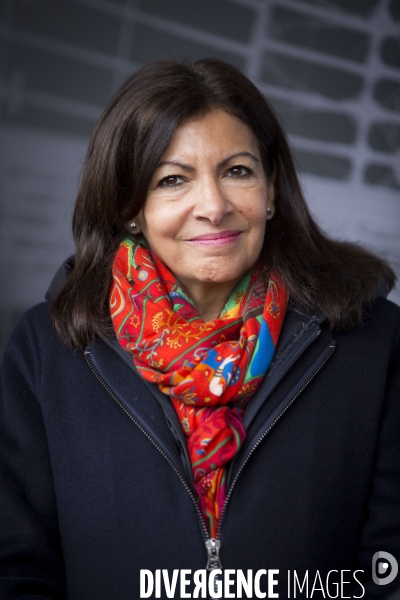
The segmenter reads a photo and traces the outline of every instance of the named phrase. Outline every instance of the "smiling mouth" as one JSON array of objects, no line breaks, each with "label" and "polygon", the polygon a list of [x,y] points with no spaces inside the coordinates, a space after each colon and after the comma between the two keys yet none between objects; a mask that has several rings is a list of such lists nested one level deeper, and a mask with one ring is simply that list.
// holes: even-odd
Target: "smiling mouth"
[{"label": "smiling mouth", "polygon": [[188,239],[188,242],[200,245],[223,245],[233,243],[237,241],[241,235],[242,231],[238,230],[230,230],[209,234],[207,234]]}]

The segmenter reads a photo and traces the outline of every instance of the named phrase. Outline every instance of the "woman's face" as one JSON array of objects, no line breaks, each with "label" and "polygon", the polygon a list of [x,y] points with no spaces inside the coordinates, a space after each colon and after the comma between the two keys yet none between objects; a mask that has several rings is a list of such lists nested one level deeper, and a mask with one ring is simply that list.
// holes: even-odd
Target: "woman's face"
[{"label": "woman's face", "polygon": [[[216,109],[202,117],[188,122],[178,127],[152,178],[145,204],[137,220],[151,248],[176,276],[190,293],[192,286],[221,284],[234,286],[256,261],[262,248],[266,221],[274,215],[273,199],[274,195],[273,181],[267,181],[255,135],[243,122],[220,109]],[[268,206],[272,212],[267,213]]]}]

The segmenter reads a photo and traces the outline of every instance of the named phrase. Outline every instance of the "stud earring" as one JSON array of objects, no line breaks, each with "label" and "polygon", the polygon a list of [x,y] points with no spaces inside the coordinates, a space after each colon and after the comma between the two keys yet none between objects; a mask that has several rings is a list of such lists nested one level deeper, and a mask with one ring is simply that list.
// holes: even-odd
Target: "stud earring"
[{"label": "stud earring", "polygon": [[134,234],[138,233],[140,228],[139,227],[138,223],[134,222],[133,221],[130,225],[130,227],[132,234]]},{"label": "stud earring", "polygon": [[269,207],[267,207],[267,215],[271,215],[272,213],[272,209]]}]

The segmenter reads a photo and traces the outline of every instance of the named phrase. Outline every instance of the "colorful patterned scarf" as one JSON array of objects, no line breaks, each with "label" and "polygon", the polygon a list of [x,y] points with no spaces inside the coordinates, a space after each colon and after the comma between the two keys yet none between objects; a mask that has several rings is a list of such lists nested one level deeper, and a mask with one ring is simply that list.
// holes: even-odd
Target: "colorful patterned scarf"
[{"label": "colorful patterned scarf", "polygon": [[219,318],[205,323],[174,275],[157,256],[152,253],[144,239],[139,241],[127,238],[121,244],[113,263],[113,282],[110,300],[111,315],[115,332],[122,347],[132,354],[135,366],[144,379],[158,384],[161,391],[169,396],[185,433],[200,510],[209,527],[210,537],[215,537],[220,516],[226,497],[226,466],[238,451],[246,436],[242,421],[244,410],[259,386],[271,362],[285,314],[287,298],[286,293],[275,273],[268,274],[268,270],[259,263],[247,273],[233,291]]}]

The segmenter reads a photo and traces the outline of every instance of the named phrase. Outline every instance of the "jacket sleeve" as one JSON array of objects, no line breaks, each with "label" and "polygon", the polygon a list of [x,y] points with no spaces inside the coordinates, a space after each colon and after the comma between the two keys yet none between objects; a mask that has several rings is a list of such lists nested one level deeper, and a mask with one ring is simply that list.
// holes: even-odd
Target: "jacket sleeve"
[{"label": "jacket sleeve", "polygon": [[3,363],[0,412],[0,598],[61,600],[66,598],[66,586],[61,547],[58,530],[58,522],[55,496],[45,430],[40,403],[40,359],[34,334],[26,316],[14,332],[6,350]]},{"label": "jacket sleeve", "polygon": [[[385,393],[385,401],[382,408],[380,429],[370,495],[367,508],[365,525],[362,532],[359,555],[359,568],[363,570],[369,580],[364,584],[365,590],[364,599],[387,598],[400,586],[400,330],[398,330],[393,349]],[[374,555],[381,551],[389,553],[393,558],[378,559],[375,569],[376,577],[380,584],[373,581],[372,576],[372,563]],[[399,571],[393,582],[388,581],[392,567],[396,568],[398,563]],[[392,564],[381,573],[377,571],[378,562]]]}]

